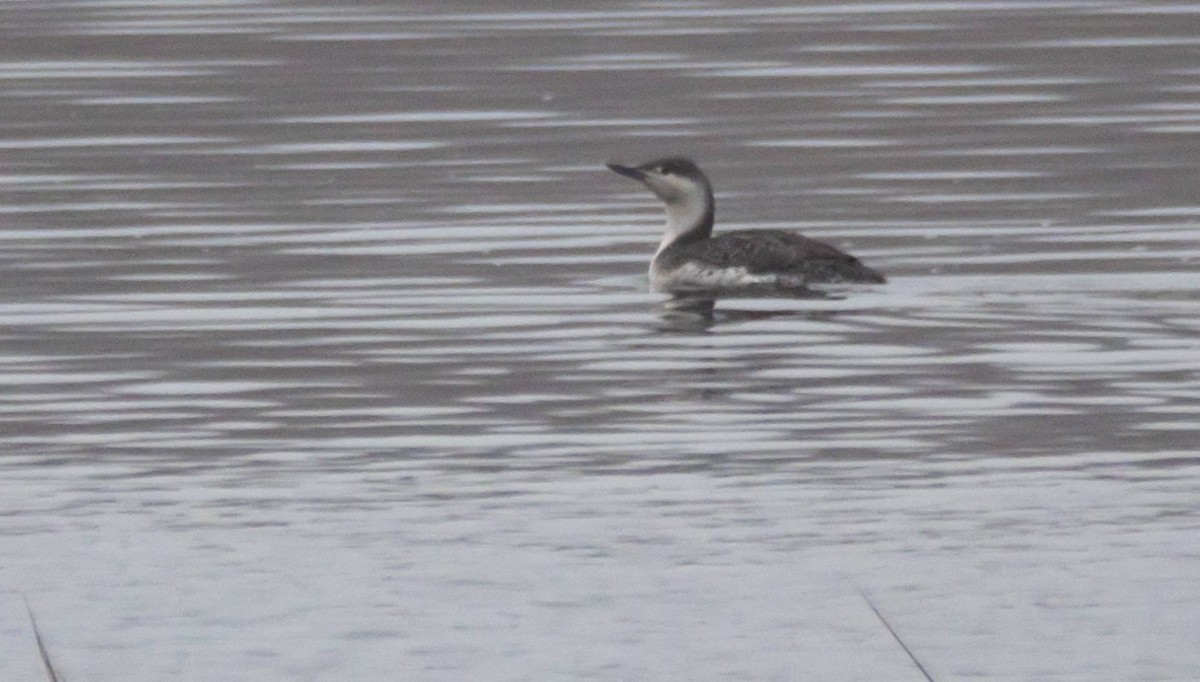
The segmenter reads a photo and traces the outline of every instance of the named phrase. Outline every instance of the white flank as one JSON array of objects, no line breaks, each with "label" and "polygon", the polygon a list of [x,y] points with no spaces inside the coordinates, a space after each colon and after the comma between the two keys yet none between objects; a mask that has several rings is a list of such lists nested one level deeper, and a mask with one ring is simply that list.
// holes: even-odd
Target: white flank
[{"label": "white flank", "polygon": [[661,291],[710,290],[733,289],[774,285],[777,281],[779,275],[771,273],[760,273],[750,274],[746,267],[718,268],[695,262],[688,262],[672,270],[664,271],[658,267],[657,261],[652,261],[650,272],[650,285],[652,290]]}]

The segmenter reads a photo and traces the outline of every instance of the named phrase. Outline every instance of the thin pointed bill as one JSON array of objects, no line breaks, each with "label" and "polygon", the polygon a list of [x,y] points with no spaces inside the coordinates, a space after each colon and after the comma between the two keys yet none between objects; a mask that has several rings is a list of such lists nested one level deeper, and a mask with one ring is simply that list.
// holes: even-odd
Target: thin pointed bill
[{"label": "thin pointed bill", "polygon": [[631,178],[640,181],[644,180],[646,173],[638,168],[609,163],[605,165],[611,170],[623,176]]}]

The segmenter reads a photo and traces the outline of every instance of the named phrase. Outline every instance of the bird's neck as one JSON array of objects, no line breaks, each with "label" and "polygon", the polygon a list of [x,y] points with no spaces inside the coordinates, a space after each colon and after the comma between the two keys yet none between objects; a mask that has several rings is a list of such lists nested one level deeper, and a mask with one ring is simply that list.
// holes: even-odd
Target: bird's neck
[{"label": "bird's neck", "polygon": [[655,255],[661,254],[665,249],[675,245],[705,240],[711,237],[715,213],[715,202],[711,188],[706,186],[692,194],[685,196],[678,200],[666,204],[666,225],[664,235]]}]

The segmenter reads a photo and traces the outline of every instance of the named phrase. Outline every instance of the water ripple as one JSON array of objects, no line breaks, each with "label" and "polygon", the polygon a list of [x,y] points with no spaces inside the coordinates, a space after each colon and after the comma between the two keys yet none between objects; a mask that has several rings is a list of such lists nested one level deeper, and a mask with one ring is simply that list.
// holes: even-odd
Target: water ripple
[{"label": "water ripple", "polygon": [[[101,669],[112,679],[895,679],[897,653],[851,585],[866,587],[941,679],[1195,679],[1200,586],[1194,568],[1200,393],[1197,90],[1191,5],[1039,0],[795,3],[668,2],[532,8],[515,2],[284,4],[238,0],[0,3],[0,242],[6,294],[0,302],[0,583],[28,595],[66,672]],[[670,153],[696,156],[717,187],[718,228],[793,228],[850,250],[889,275],[887,286],[824,290],[819,297],[678,302],[647,291],[646,272],[663,220],[658,202],[602,167]],[[0,612],[0,680],[39,678],[20,602]]]}]

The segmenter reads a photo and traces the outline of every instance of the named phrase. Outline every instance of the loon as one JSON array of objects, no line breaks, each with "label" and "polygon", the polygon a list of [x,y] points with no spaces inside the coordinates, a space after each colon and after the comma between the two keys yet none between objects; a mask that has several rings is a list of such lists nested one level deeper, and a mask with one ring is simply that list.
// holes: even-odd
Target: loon
[{"label": "loon", "polygon": [[633,167],[609,163],[607,167],[618,174],[640,181],[666,205],[666,232],[650,264],[651,289],[674,293],[703,292],[799,292],[814,284],[859,283],[884,283],[884,275],[864,265],[856,258],[830,245],[785,230],[763,229],[736,230],[712,237],[715,205],[712,187],[707,177],[693,161],[679,156],[655,160]]}]

